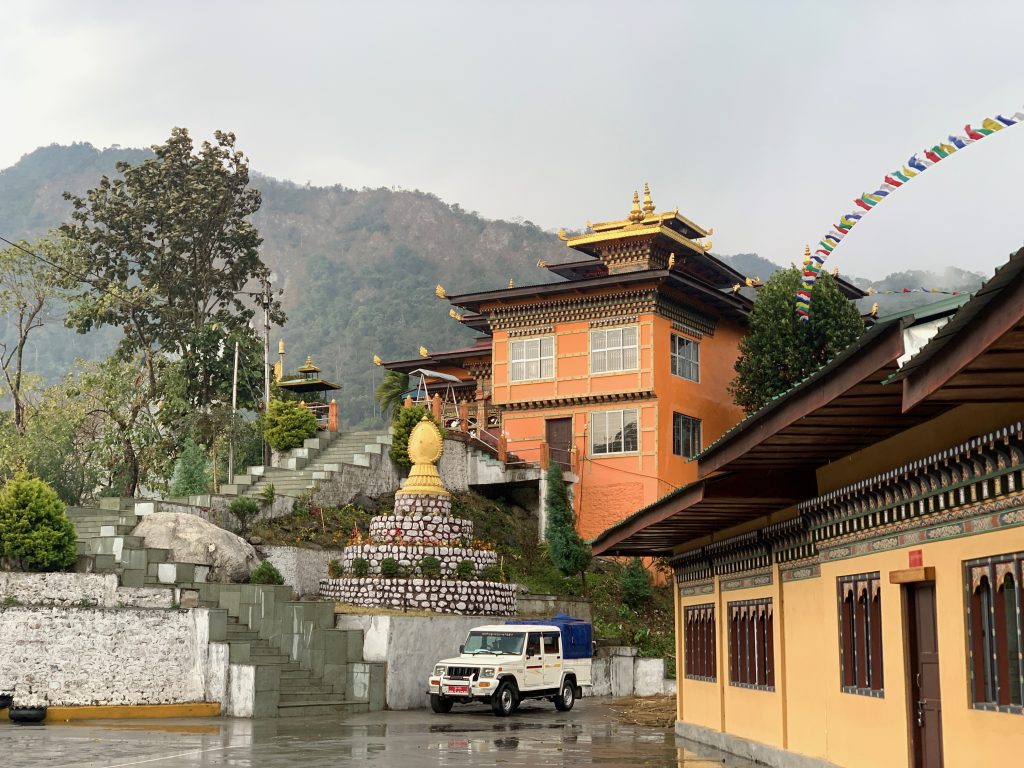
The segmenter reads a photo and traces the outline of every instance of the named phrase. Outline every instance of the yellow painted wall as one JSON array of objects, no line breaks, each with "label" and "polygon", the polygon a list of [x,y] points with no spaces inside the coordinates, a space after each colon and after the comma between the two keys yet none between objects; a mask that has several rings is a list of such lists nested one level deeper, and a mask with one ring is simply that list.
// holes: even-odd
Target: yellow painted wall
[{"label": "yellow painted wall", "polygon": [[834,649],[822,640],[824,606],[821,599],[822,579],[807,579],[782,583],[781,590],[783,605],[784,649],[785,691],[787,711],[787,749],[810,756],[821,757],[825,755],[828,721],[826,708],[822,706],[822,682],[825,670],[825,656]]},{"label": "yellow painted wall", "polygon": [[682,631],[683,624],[681,620],[677,632],[677,691],[680,704],[680,719],[695,724],[719,731],[722,731],[722,691],[728,680],[727,635],[723,635],[721,631],[723,624],[723,610],[717,590],[715,594],[679,597],[681,607],[712,603],[716,604],[715,614],[717,635],[716,650],[717,673],[715,682],[686,679],[685,674],[685,646]]}]

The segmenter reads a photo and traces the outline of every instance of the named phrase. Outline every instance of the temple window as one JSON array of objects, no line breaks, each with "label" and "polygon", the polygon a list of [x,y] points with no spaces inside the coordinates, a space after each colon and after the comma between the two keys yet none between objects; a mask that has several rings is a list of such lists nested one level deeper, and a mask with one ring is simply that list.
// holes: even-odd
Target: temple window
[{"label": "temple window", "polygon": [[542,379],[549,379],[554,377],[554,337],[549,335],[540,337],[509,341],[510,381],[514,383]]},{"label": "temple window", "polygon": [[840,662],[841,687],[843,692],[881,697],[884,691],[882,643],[881,594],[879,572],[839,577],[837,581],[838,593]]},{"label": "temple window", "polygon": [[684,607],[684,670],[687,678],[714,682],[717,678],[715,607],[713,603]]},{"label": "temple window", "polygon": [[969,665],[972,704],[977,708],[1024,714],[1024,659],[1021,654],[1024,643],[1024,628],[1022,618],[1024,611],[1021,583],[1024,572],[1024,552],[1019,552],[965,563],[965,576],[968,595],[967,614]]},{"label": "temple window", "polygon": [[730,626],[729,640],[730,685],[771,691],[775,690],[773,609],[771,597],[763,599],[729,602],[728,606]]},{"label": "temple window", "polygon": [[674,334],[671,337],[671,371],[673,375],[695,382],[699,382],[699,342]]},{"label": "temple window", "polygon": [[627,326],[615,328],[590,330],[590,351],[591,373],[605,373],[636,370],[638,366],[638,326]]},{"label": "temple window", "polygon": [[701,421],[697,419],[678,413],[673,413],[673,453],[678,456],[689,458],[696,456],[701,451]]},{"label": "temple window", "polygon": [[634,452],[639,450],[638,441],[638,411],[634,409],[612,411],[599,411],[590,413],[591,453],[595,455]]}]

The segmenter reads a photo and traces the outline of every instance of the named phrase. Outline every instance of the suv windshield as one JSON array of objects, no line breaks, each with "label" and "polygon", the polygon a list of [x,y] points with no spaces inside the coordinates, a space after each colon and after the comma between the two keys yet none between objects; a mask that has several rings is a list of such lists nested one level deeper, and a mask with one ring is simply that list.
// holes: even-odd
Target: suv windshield
[{"label": "suv windshield", "polygon": [[523,633],[493,631],[487,632],[480,632],[474,631],[470,633],[464,648],[464,653],[468,654],[487,653],[520,655],[523,649],[524,637]]}]

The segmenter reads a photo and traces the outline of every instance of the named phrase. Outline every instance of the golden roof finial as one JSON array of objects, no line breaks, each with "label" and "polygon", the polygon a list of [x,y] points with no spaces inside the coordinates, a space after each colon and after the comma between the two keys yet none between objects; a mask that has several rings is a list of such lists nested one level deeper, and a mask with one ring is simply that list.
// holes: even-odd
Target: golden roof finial
[{"label": "golden roof finial", "polygon": [[449,314],[451,318],[461,322],[463,318],[463,315],[459,313],[453,308],[451,308]]},{"label": "golden roof finial", "polygon": [[839,268],[837,265],[832,271],[832,276],[834,277],[838,277],[840,273]]},{"label": "golden roof finial", "polygon": [[283,338],[279,340],[278,350],[278,354],[280,355],[284,355],[285,353],[285,344]]},{"label": "golden roof finial", "polygon": [[629,215],[628,220],[634,223],[639,223],[645,217],[641,209],[639,195],[638,191],[634,191],[632,207]]},{"label": "golden roof finial", "polygon": [[378,355],[374,355],[373,358],[373,362],[375,366],[379,366],[382,364],[382,360]]},{"label": "golden roof finial", "polygon": [[435,289],[435,296],[438,298],[443,299],[447,297],[446,291],[442,285],[438,284]]},{"label": "golden roof finial", "polygon": [[419,348],[419,355],[424,358],[430,357],[429,356],[429,352],[426,347],[421,345]]},{"label": "golden roof finial", "polygon": [[870,317],[877,317],[879,306],[876,301],[872,306],[870,312]]},{"label": "golden roof finial", "polygon": [[805,267],[811,259],[811,253],[809,245],[805,244],[803,263]]},{"label": "golden roof finial", "polygon": [[567,241],[568,237],[566,233],[564,228],[560,228],[557,234],[558,238],[563,241]]},{"label": "golden roof finial", "polygon": [[514,283],[513,279],[510,278],[509,282],[508,283],[508,287],[509,289],[514,288]]},{"label": "golden roof finial", "polygon": [[422,420],[414,426],[409,435],[407,453],[413,465],[405,485],[396,493],[402,495],[422,495],[446,497],[450,495],[442,483],[436,464],[443,454],[443,441],[439,428],[425,415]]},{"label": "golden roof finial", "polygon": [[547,264],[545,260],[542,259],[537,261],[536,266],[539,268],[546,268]]},{"label": "golden roof finial", "polygon": [[646,216],[653,214],[655,207],[650,192],[649,185],[646,181],[644,184],[644,197],[643,210]]}]

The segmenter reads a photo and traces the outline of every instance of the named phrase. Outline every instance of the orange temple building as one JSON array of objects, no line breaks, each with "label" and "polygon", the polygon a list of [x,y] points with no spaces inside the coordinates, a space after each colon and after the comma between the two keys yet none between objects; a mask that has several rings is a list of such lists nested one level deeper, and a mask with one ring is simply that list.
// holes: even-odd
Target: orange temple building
[{"label": "orange temple building", "polygon": [[419,369],[445,374],[445,379],[426,377],[432,391],[447,391],[454,414],[463,400],[462,414],[486,414],[480,438],[500,440],[504,449],[519,460],[547,466],[552,461],[570,472],[581,535],[589,539],[637,510],[697,477],[690,459],[744,417],[726,391],[753,301],[740,290],[747,278],[708,253],[710,233],[675,211],[657,213],[646,184],[642,203],[637,193],[627,219],[589,225],[581,236],[560,236],[575,253],[575,260],[546,267],[564,281],[450,296],[439,286],[437,294],[462,311],[451,314],[482,335],[469,347],[383,364],[389,369],[409,373]]}]

